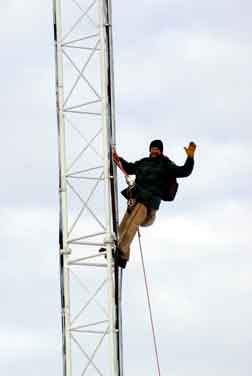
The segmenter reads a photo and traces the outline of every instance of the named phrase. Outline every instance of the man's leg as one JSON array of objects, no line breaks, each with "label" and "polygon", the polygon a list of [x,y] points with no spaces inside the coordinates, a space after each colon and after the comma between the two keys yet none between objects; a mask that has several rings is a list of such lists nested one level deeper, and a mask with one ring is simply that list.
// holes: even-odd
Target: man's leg
[{"label": "man's leg", "polygon": [[154,223],[156,218],[156,214],[157,210],[153,209],[149,209],[148,211],[148,215],[147,215],[145,220],[141,225],[142,227],[146,227],[150,226]]},{"label": "man's leg", "polygon": [[121,258],[126,261],[130,260],[129,259],[130,253],[130,245],[140,225],[146,220],[147,214],[147,209],[142,203],[137,203],[133,208],[130,213],[126,212],[121,223],[119,227],[119,241],[118,245],[121,252]]}]

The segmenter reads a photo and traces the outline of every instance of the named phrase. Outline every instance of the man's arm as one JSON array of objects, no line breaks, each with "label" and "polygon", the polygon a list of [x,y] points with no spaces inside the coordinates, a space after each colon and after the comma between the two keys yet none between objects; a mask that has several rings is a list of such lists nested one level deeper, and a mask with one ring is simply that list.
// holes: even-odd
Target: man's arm
[{"label": "man's arm", "polygon": [[123,168],[127,173],[127,174],[131,175],[132,174],[136,174],[136,163],[128,162],[121,157],[120,158],[113,147],[112,152],[112,156],[114,161],[119,160],[121,163]]},{"label": "man's arm", "polygon": [[196,148],[196,144],[192,142],[191,142],[188,147],[184,147],[184,149],[187,155],[187,158],[183,166],[178,166],[174,164],[169,165],[168,171],[167,172],[168,174],[178,178],[187,177],[192,173],[194,165],[194,155]]}]

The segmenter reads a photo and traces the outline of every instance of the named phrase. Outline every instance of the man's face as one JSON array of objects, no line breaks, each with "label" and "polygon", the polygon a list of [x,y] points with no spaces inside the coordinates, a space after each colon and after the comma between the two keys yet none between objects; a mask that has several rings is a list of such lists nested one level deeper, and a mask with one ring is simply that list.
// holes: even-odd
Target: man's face
[{"label": "man's face", "polygon": [[153,158],[154,158],[161,155],[161,152],[159,148],[155,147],[151,147],[150,152],[150,157]]}]

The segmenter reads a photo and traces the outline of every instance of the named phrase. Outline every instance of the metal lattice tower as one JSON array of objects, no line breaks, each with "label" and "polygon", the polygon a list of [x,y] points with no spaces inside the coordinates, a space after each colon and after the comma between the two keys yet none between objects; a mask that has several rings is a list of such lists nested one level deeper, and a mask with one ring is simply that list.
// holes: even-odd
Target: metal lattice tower
[{"label": "metal lattice tower", "polygon": [[[118,218],[116,172],[111,159],[111,149],[115,142],[113,63],[111,15],[111,0],[53,0],[56,72],[57,117],[58,123],[60,219],[59,239],[60,249],[60,271],[63,343],[63,370],[64,376],[102,375],[123,376],[122,353],[120,295],[122,275],[114,261],[113,255],[116,245]],[[106,252],[98,252],[101,247],[105,248]]]}]

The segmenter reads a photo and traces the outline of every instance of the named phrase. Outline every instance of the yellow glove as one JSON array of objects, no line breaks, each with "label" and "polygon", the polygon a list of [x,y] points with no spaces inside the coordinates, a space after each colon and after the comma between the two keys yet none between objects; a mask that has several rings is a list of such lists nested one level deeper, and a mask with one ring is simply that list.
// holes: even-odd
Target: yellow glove
[{"label": "yellow glove", "polygon": [[196,144],[194,142],[190,142],[188,147],[184,147],[184,149],[188,157],[193,158],[194,156],[194,155],[196,148]]}]

